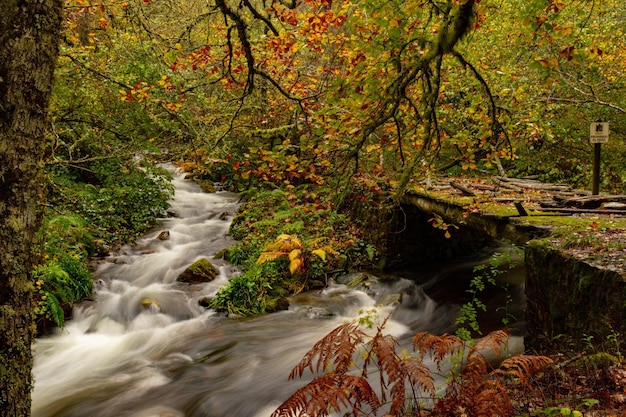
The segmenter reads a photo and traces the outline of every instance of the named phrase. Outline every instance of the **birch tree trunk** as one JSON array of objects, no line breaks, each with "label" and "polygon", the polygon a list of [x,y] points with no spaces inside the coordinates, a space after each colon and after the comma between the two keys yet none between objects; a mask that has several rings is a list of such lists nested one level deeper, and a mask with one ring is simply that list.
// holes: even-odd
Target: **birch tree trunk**
[{"label": "birch tree trunk", "polygon": [[31,273],[33,265],[33,239],[41,220],[40,204],[42,200],[39,177],[39,171],[43,147],[47,105],[49,100],[62,25],[63,0],[1,0],[0,5],[0,416],[22,417],[30,415],[31,402],[30,398],[32,361],[31,346],[33,335],[32,304],[33,288]]}]

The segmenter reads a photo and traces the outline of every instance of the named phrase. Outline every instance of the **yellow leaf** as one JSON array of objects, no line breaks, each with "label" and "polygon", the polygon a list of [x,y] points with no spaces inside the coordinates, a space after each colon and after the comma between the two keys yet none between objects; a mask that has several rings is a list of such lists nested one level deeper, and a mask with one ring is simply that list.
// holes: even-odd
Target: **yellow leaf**
[{"label": "yellow leaf", "polygon": [[295,259],[300,258],[301,252],[301,250],[299,249],[293,249],[289,254],[288,256],[290,260],[291,261],[293,261]]},{"label": "yellow leaf", "polygon": [[450,232],[447,230],[446,230],[444,235],[445,237],[445,238],[449,239],[451,236]]},{"label": "yellow leaf", "polygon": [[241,178],[245,180],[249,179],[250,175],[250,171],[246,171],[241,173]]},{"label": "yellow leaf", "polygon": [[302,264],[302,260],[300,258],[296,258],[296,259],[291,260],[289,267],[290,272],[292,275],[297,271],[299,270]]},{"label": "yellow leaf", "polygon": [[322,261],[326,261],[326,253],[324,250],[320,249],[317,249],[312,251],[312,254],[317,255],[320,259],[321,257]]}]

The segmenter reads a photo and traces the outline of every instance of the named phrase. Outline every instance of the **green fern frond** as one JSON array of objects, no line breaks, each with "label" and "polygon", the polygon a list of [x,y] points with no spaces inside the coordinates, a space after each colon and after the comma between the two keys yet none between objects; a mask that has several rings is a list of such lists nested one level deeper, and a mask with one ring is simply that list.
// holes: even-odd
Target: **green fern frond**
[{"label": "green fern frond", "polygon": [[60,328],[64,327],[64,312],[60,302],[54,294],[50,293],[46,293],[46,300],[44,301],[47,307],[48,314],[46,314],[47,318],[52,320]]}]

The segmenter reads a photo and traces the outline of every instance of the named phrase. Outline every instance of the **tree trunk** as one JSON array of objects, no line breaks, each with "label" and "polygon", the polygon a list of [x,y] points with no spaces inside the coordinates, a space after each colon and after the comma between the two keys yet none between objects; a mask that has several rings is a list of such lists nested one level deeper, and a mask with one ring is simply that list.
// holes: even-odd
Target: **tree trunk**
[{"label": "tree trunk", "polygon": [[33,265],[33,238],[40,224],[41,214],[39,207],[41,200],[39,169],[43,147],[47,105],[49,100],[62,25],[63,0],[1,0],[0,5],[0,415],[15,417],[29,416],[32,360],[31,345],[33,334],[32,306],[33,286],[31,273]]}]

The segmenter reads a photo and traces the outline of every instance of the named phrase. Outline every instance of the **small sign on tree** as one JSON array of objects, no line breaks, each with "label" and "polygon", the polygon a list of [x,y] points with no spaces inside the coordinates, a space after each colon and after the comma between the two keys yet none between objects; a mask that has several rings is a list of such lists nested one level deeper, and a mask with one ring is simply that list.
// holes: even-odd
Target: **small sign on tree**
[{"label": "small sign on tree", "polygon": [[590,124],[590,143],[608,143],[609,137],[609,122],[594,122]]}]

